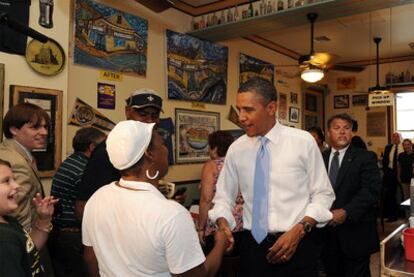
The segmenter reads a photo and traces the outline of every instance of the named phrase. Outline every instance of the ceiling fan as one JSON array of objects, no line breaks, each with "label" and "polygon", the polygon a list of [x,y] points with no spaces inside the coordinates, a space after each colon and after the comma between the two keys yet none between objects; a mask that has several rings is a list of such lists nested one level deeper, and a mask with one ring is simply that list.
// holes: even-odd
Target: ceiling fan
[{"label": "ceiling fan", "polygon": [[171,0],[134,0],[137,2],[143,5],[153,11],[157,13],[159,13],[165,10],[166,10],[174,5],[174,2]]},{"label": "ceiling fan", "polygon": [[[310,13],[306,15],[311,25],[310,40],[310,53],[308,54],[299,56],[298,61],[299,66],[301,70],[301,77],[304,81],[312,83],[316,82],[320,80],[324,77],[324,72],[328,70],[336,70],[354,72],[361,72],[366,68],[362,66],[351,66],[336,64],[333,63],[333,60],[339,56],[324,52],[315,52],[314,47],[314,23],[318,17],[318,13]],[[281,65],[281,67],[286,66],[293,66],[291,65]]]}]

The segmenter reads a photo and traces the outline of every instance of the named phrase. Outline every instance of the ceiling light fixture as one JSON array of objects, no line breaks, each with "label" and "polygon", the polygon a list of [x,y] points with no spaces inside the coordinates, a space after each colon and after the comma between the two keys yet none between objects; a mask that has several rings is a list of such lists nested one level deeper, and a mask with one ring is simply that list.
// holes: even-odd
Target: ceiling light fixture
[{"label": "ceiling light fixture", "polygon": [[370,87],[368,90],[369,93],[377,93],[375,94],[382,93],[390,93],[390,91],[388,87],[380,86],[379,83],[379,45],[382,39],[379,37],[374,37],[374,42],[376,45],[376,52],[377,50],[376,57],[376,84],[374,87]]},{"label": "ceiling light fixture", "polygon": [[324,73],[322,69],[316,68],[310,68],[303,70],[303,72],[301,74],[301,78],[306,82],[310,83],[314,83],[320,80],[324,77]]}]

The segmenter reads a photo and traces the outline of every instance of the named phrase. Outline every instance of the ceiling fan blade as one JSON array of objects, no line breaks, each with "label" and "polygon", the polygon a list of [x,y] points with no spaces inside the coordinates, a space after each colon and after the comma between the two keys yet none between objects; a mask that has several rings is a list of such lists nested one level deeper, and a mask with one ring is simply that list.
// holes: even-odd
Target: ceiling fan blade
[{"label": "ceiling fan blade", "polygon": [[342,71],[355,72],[357,73],[362,71],[365,70],[366,67],[364,66],[352,66],[346,65],[334,64],[336,65],[329,66],[328,69],[331,70]]},{"label": "ceiling fan blade", "polygon": [[134,0],[137,2],[143,5],[153,11],[157,13],[159,13],[163,11],[168,9],[168,8],[172,7],[173,3],[171,1],[167,0],[156,0],[158,1],[150,0]]},{"label": "ceiling fan blade", "polygon": [[321,67],[325,67],[329,64],[332,63],[333,60],[339,57],[339,56],[332,54],[324,52],[317,52],[312,55],[310,60],[309,63],[313,65]]}]

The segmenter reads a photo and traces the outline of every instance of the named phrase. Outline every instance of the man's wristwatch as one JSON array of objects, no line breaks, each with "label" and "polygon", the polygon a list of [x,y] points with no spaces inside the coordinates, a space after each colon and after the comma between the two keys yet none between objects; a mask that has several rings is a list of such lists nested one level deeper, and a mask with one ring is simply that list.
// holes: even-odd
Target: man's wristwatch
[{"label": "man's wristwatch", "polygon": [[306,220],[302,220],[298,223],[303,225],[305,234],[307,234],[311,232],[312,230],[312,225],[308,222]]}]

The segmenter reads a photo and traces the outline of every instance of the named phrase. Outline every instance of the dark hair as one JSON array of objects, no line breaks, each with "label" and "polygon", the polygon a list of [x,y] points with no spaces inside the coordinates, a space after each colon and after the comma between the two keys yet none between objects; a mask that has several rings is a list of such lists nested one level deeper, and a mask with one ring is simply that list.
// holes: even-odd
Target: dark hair
[{"label": "dark hair", "polygon": [[325,140],[325,136],[323,131],[320,127],[316,126],[310,128],[306,131],[311,132],[315,132],[313,133],[317,134],[317,135],[321,142],[323,142]]},{"label": "dark hair", "polygon": [[10,162],[6,161],[7,160],[0,159],[0,165],[3,165],[8,167],[11,168],[11,166]]},{"label": "dark hair", "polygon": [[411,140],[407,138],[403,140],[402,143],[404,143],[406,141],[411,142],[409,143],[413,144]]},{"label": "dark hair", "polygon": [[226,154],[229,147],[233,142],[234,140],[233,136],[229,133],[225,131],[215,131],[208,136],[208,143],[211,149],[217,147],[217,153],[219,157],[224,157]]},{"label": "dark hair", "polygon": [[358,130],[358,123],[354,118],[352,121],[352,132],[357,132]]},{"label": "dark hair", "polygon": [[91,143],[95,145],[102,141],[100,140],[106,136],[105,133],[104,133],[96,128],[92,127],[85,127],[80,129],[76,132],[76,133],[72,141],[72,146],[75,152],[76,151],[85,152],[89,147]]},{"label": "dark hair", "polygon": [[327,126],[329,130],[331,124],[333,120],[338,119],[340,119],[346,121],[351,124],[351,128],[353,125],[353,119],[349,114],[345,113],[340,113],[342,114],[337,114],[332,116],[328,119]]},{"label": "dark hair", "polygon": [[36,105],[29,103],[22,103],[14,106],[9,109],[4,118],[3,124],[3,131],[6,138],[13,138],[13,134],[10,132],[10,128],[14,127],[20,129],[24,125],[28,123],[33,123],[35,128],[40,127],[41,122],[43,119],[48,126],[50,122],[50,118],[46,111]]},{"label": "dark hair", "polygon": [[265,79],[258,77],[253,77],[242,84],[239,88],[238,93],[250,92],[254,92],[262,97],[262,104],[266,105],[270,103],[272,101],[277,101],[277,93],[275,88],[273,84],[269,81]]}]

